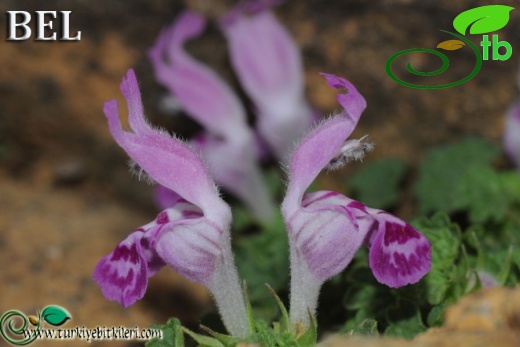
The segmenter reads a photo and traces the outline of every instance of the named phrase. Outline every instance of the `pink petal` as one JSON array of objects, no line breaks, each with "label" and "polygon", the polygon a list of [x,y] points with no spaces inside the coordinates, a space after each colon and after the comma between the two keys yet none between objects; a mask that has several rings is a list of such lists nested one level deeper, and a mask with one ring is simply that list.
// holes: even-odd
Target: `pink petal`
[{"label": "pink petal", "polygon": [[246,120],[245,111],[240,101],[227,84],[210,69],[192,58],[185,52],[183,46],[186,41],[198,35],[204,30],[205,24],[204,18],[192,12],[186,11],[169,27],[162,32],[155,44],[149,51],[149,56],[153,65],[156,79],[165,86],[181,105],[186,112],[211,132],[224,136],[238,136],[246,130]]},{"label": "pink petal", "polygon": [[506,153],[515,165],[520,168],[520,102],[518,101],[509,108],[506,117],[503,142]]},{"label": "pink petal", "polygon": [[119,244],[114,251],[100,260],[94,271],[93,278],[100,287],[104,296],[109,300],[116,301],[125,307],[132,305],[137,300],[141,299],[144,295],[147,285],[147,267],[146,262],[142,254],[142,250],[140,242],[144,235],[144,231],[136,231]]},{"label": "pink petal", "polygon": [[287,30],[279,23],[271,11],[264,9],[269,5],[262,2],[252,2],[246,6],[240,5],[221,21],[221,26],[229,44],[232,64],[242,85],[255,104],[258,116],[258,129],[272,150],[279,158],[283,158],[290,147],[313,122],[313,112],[305,100],[304,94],[303,71],[300,54],[297,46]]},{"label": "pink petal", "polygon": [[99,286],[107,299],[117,301],[125,307],[129,306],[143,297],[147,287],[147,280],[166,264],[156,251],[157,241],[161,234],[168,230],[172,230],[176,225],[191,222],[202,217],[202,212],[195,206],[180,198],[176,203],[166,210],[158,214],[155,220],[137,229],[116,247],[113,252],[101,259],[94,271],[93,278]]},{"label": "pink petal", "polygon": [[244,15],[238,16],[232,21],[226,20],[222,21],[222,28],[229,44],[232,64],[244,88],[259,107],[281,93],[285,95],[300,95],[303,89],[303,73],[301,60],[298,48],[288,32],[277,20],[270,11],[262,11],[249,16]]},{"label": "pink petal", "polygon": [[155,201],[160,210],[163,210],[173,206],[182,198],[178,194],[171,190],[161,185],[157,185],[155,189]]},{"label": "pink petal", "polygon": [[320,74],[325,77],[327,81],[330,86],[336,89],[344,89],[347,91],[345,93],[341,93],[336,96],[338,101],[344,109],[347,115],[349,116],[357,123],[362,113],[365,109],[367,105],[365,100],[363,96],[359,93],[352,83],[343,78],[330,74],[324,73]]},{"label": "pink petal", "polygon": [[131,69],[127,71],[127,76],[123,80],[120,86],[120,88],[127,102],[128,106],[129,116],[128,118],[131,129],[136,133],[153,133],[152,129],[144,117],[144,112],[141,100],[137,79],[134,71]]},{"label": "pink petal", "polygon": [[[350,262],[357,251],[362,245],[367,233],[368,228],[359,228],[359,222],[356,217],[347,207],[352,200],[336,192],[320,191],[306,194],[303,200],[303,208],[290,216],[284,216],[289,230],[291,244],[306,262],[308,268],[317,280],[322,282],[342,271]],[[373,223],[372,218],[366,222]]]},{"label": "pink petal", "polygon": [[339,151],[345,140],[351,133],[354,129],[356,124],[352,119],[340,116],[336,116],[328,119],[320,124],[302,139],[292,154],[289,166],[289,183],[286,195],[282,206],[282,210],[289,215],[300,207],[304,192],[318,175],[322,169],[326,167]]},{"label": "pink petal", "polygon": [[381,212],[375,216],[378,221],[380,227],[370,243],[369,262],[370,266],[377,280],[382,283],[394,288],[418,282],[422,277],[430,271],[431,267],[431,246],[429,241],[420,233],[408,224],[384,212]]},{"label": "pink petal", "polygon": [[204,218],[188,220],[184,223],[180,223],[170,228],[166,228],[157,239],[156,250],[159,255],[164,261],[181,275],[186,278],[193,281],[207,286],[210,282],[213,276],[220,255],[222,251],[222,242],[230,242],[223,236],[224,232],[222,227]]},{"label": "pink petal", "polygon": [[[186,144],[164,132],[154,131],[131,133],[123,131],[119,118],[116,100],[105,102],[104,112],[108,120],[110,130],[115,140],[140,167],[158,183],[174,191],[187,200],[201,208],[205,214],[214,216],[217,220],[227,214],[228,207],[219,197],[217,189],[209,175],[200,157],[190,148]],[[144,125],[144,116],[141,110],[130,109],[130,113],[137,112],[134,118],[143,120],[139,123]],[[134,98],[138,98],[139,102],[127,98],[128,107],[140,105],[140,97],[138,93]],[[136,80],[128,79],[129,84]]]},{"label": "pink petal", "polygon": [[260,221],[268,221],[272,218],[274,211],[274,207],[271,201],[259,167],[256,161],[256,158],[254,138],[240,140],[234,139],[224,140],[207,133],[201,133],[192,142],[195,148],[199,149],[202,154],[209,164],[214,178],[224,189],[233,194],[244,202],[247,206]]}]

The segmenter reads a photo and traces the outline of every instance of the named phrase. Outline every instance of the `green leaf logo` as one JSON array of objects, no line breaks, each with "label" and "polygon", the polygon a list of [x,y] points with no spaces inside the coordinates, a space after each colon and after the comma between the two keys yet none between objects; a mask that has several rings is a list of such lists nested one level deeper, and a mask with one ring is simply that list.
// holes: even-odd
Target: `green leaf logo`
[{"label": "green leaf logo", "polygon": [[43,311],[41,317],[48,323],[54,326],[60,326],[66,321],[71,318],[71,316],[69,312],[63,308],[59,306],[50,305],[52,306],[47,306]]},{"label": "green leaf logo", "polygon": [[509,12],[513,10],[513,7],[502,5],[487,5],[485,6],[477,7],[463,12],[456,17],[453,22],[453,25],[456,30],[464,36],[468,27],[470,28],[469,34],[486,34],[503,28],[509,22]]}]

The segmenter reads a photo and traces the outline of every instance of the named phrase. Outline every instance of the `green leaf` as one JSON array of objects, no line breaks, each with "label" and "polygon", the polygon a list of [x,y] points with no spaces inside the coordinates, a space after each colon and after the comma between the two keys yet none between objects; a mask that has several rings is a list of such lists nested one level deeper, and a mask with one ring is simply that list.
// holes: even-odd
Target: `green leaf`
[{"label": "green leaf", "polygon": [[444,320],[444,314],[446,307],[446,305],[442,304],[438,304],[440,305],[433,306],[429,313],[428,314],[427,319],[426,321],[429,327],[435,327],[440,326],[443,324]]},{"label": "green leaf", "polygon": [[400,185],[406,172],[406,164],[402,160],[395,158],[386,158],[366,164],[360,169],[352,175],[348,182],[349,187],[353,192],[358,200],[373,208],[384,209],[396,204],[399,199]]},{"label": "green leaf", "polygon": [[279,292],[286,288],[289,277],[288,241],[283,219],[279,213],[278,213],[272,223],[258,233],[251,235],[242,235],[236,238],[235,257],[240,276],[247,279],[248,287],[248,295],[257,317],[271,321],[278,312],[270,299],[269,293],[265,290],[264,283],[269,283],[275,291]]},{"label": "green leaf", "polygon": [[276,301],[282,315],[280,323],[280,331],[282,332],[289,331],[290,327],[289,315],[283,303],[278,296],[274,290],[269,284],[265,284],[269,291]]},{"label": "green leaf", "polygon": [[255,331],[255,324],[253,316],[252,308],[250,300],[248,290],[247,283],[244,279],[243,283],[243,287],[244,297],[246,305],[246,309],[247,313],[248,321],[251,331],[254,335]]},{"label": "green leaf", "polygon": [[317,337],[317,323],[315,319],[315,318],[310,311],[309,311],[310,327],[302,334],[298,337],[297,338],[298,345],[302,347],[312,347],[316,345]]},{"label": "green leaf", "polygon": [[461,239],[461,235],[459,227],[451,222],[447,216],[442,214],[437,214],[429,220],[427,219],[422,219],[412,222],[415,228],[419,230],[431,242],[432,258],[432,267],[430,272],[425,276],[424,280],[426,287],[426,296],[429,303],[433,305],[438,305],[443,301],[449,288],[453,281],[453,267],[459,254]]},{"label": "green leaf", "polygon": [[69,319],[73,318],[72,317],[69,312],[65,309],[59,306],[52,305],[46,307],[43,311],[41,317],[48,323],[54,326],[60,326]]},{"label": "green leaf", "polygon": [[184,347],[184,338],[180,321],[176,318],[170,318],[167,323],[163,325],[154,326],[151,328],[163,330],[162,339],[154,338],[145,344],[146,347]]},{"label": "green leaf", "polygon": [[201,335],[194,332],[186,328],[182,327],[182,330],[187,334],[193,338],[198,344],[204,347],[225,347],[220,341],[212,337]]},{"label": "green leaf", "polygon": [[465,35],[467,28],[470,27],[470,34],[486,34],[503,28],[509,22],[509,12],[513,10],[513,7],[502,5],[487,5],[485,6],[477,7],[463,12],[456,17],[453,22],[453,25],[456,30],[463,35]]},{"label": "green leaf", "polygon": [[200,325],[200,328],[226,346],[230,346],[234,344],[236,342],[236,338],[230,335],[222,334],[214,331],[208,327],[204,326],[205,325]]},{"label": "green leaf", "polygon": [[510,202],[510,198],[503,184],[503,181],[499,173],[493,170],[489,167],[477,167],[472,170],[465,173],[461,179],[459,185],[456,187],[454,196],[455,204],[469,210],[469,218],[472,223],[479,223],[488,220],[500,221],[504,219],[506,209]]},{"label": "green leaf", "polygon": [[435,211],[453,212],[458,209],[462,208],[460,199],[457,199],[458,187],[465,178],[466,174],[480,167],[489,166],[494,159],[498,157],[500,150],[496,145],[492,144],[485,140],[477,138],[470,137],[464,139],[457,143],[433,149],[427,153],[418,170],[418,179],[415,188],[415,193],[417,197],[419,206],[419,213],[425,214]]},{"label": "green leaf", "polygon": [[500,173],[500,178],[504,191],[509,199],[510,203],[520,203],[520,176],[517,171],[508,171]]},{"label": "green leaf", "polygon": [[407,339],[411,339],[420,333],[424,332],[426,329],[426,327],[422,321],[419,310],[416,314],[409,318],[400,320],[396,322],[390,324],[385,330],[385,335],[389,335],[403,338]]}]

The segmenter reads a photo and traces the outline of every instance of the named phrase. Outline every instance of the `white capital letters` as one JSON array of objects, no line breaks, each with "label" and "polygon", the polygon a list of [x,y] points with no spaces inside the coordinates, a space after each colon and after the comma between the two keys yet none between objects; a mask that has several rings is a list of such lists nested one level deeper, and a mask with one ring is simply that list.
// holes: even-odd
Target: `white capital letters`
[{"label": "white capital letters", "polygon": [[71,12],[72,11],[60,11],[62,14],[62,35],[61,40],[72,41],[79,41],[81,38],[81,31],[78,31],[75,37],[70,38],[69,25],[69,16]]},{"label": "white capital letters", "polygon": [[[16,41],[26,40],[30,37],[32,32],[30,27],[26,24],[30,23],[31,17],[30,13],[23,11],[7,11],[8,15],[9,25],[8,24],[9,31],[9,35],[7,40],[11,40]],[[21,27],[24,31],[24,35],[20,37],[16,36],[16,27]],[[16,17],[19,13],[25,17],[22,23],[16,23]]]},{"label": "white capital letters", "polygon": [[57,35],[58,34],[54,33],[49,37],[45,37],[45,28],[48,27],[52,30],[53,28],[53,22],[51,19],[49,22],[45,23],[45,15],[49,14],[52,18],[56,18],[56,11],[36,11],[37,15],[37,36],[35,40],[40,41],[52,41],[56,40]]}]

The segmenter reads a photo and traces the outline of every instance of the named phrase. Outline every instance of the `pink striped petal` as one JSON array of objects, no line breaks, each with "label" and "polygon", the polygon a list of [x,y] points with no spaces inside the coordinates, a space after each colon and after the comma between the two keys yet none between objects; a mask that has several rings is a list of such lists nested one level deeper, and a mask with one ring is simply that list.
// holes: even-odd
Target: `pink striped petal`
[{"label": "pink striped petal", "polygon": [[131,234],[122,242],[118,245],[114,251],[100,260],[94,271],[93,278],[97,283],[101,289],[104,296],[109,300],[115,301],[119,302],[122,306],[127,307],[143,297],[147,286],[147,267],[146,262],[142,254],[142,250],[140,242],[144,234],[141,230]]},{"label": "pink striped petal", "polygon": [[349,210],[348,205],[353,201],[338,193],[326,191],[319,191],[304,195],[302,208],[292,215],[285,217],[289,232],[291,246],[295,247],[296,251],[306,262],[309,269],[318,282],[322,282],[344,270],[362,244],[367,234],[368,228],[359,228],[360,223],[371,225],[374,221],[370,218],[357,220],[355,215]]},{"label": "pink striped petal", "polygon": [[370,248],[369,257],[369,264],[377,280],[382,283],[394,288],[418,282],[421,278],[429,272],[431,268],[431,247],[430,243],[426,237],[417,231],[410,225],[395,217],[385,212],[380,211],[376,214],[372,214],[377,221],[379,226],[374,236],[369,239],[367,243]]},{"label": "pink striped petal", "polygon": [[223,227],[204,218],[185,220],[185,222],[177,224],[170,228],[166,227],[157,240],[155,248],[158,254],[164,261],[181,275],[186,278],[193,281],[207,286],[210,282],[214,274],[218,259],[222,252],[222,242],[226,242],[226,238]]},{"label": "pink striped petal", "polygon": [[201,220],[202,214],[199,208],[181,199],[168,209],[159,213],[155,220],[137,229],[116,247],[113,252],[101,259],[94,270],[93,278],[98,284],[106,298],[117,302],[126,307],[143,297],[147,287],[147,280],[166,264],[155,248],[160,236],[164,233],[176,229],[178,225],[191,223],[195,220]]}]

